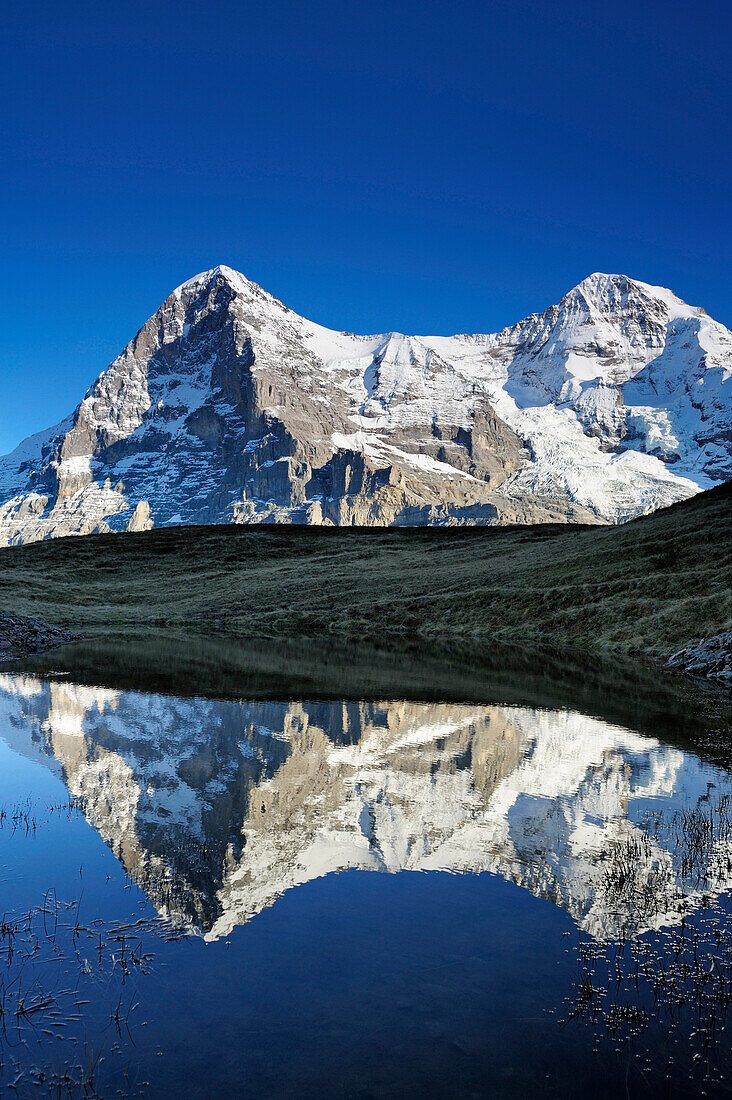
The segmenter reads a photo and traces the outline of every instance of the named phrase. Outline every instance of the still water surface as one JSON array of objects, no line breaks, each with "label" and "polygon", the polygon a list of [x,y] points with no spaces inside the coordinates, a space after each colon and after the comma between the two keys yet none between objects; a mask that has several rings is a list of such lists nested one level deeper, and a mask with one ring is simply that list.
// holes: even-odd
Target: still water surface
[{"label": "still water surface", "polygon": [[0,1081],[3,1095],[290,1096],[648,1096],[727,1095],[732,1070],[725,1012],[732,996],[732,774],[675,743],[570,710],[486,703],[248,701],[176,697],[8,674],[0,676]]}]

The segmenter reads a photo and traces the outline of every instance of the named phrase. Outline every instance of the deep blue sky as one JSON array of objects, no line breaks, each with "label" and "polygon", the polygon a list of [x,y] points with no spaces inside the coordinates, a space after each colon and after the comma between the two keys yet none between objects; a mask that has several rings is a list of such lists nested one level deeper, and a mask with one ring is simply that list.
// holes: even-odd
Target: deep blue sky
[{"label": "deep blue sky", "polygon": [[358,331],[442,332],[495,330],[553,302],[592,270],[618,271],[667,286],[732,327],[730,291],[732,146],[728,56],[732,22],[729,0],[576,2],[318,2],[209,2],[30,3],[5,15],[0,52],[0,201],[3,322],[0,452],[70,411],[89,384],[175,286],[198,271],[223,263],[235,266],[313,321]]}]

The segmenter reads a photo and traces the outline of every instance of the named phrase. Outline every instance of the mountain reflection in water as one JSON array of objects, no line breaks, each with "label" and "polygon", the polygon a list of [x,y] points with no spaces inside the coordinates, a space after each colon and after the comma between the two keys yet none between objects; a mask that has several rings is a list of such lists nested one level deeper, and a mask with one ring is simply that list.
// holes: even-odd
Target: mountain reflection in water
[{"label": "mountain reflection in water", "polygon": [[[62,778],[87,819],[160,912],[186,930],[216,941],[256,915],[294,886],[342,870],[492,872],[565,909],[581,930],[601,941],[676,925],[706,897],[728,890],[732,879],[728,809],[731,775],[691,754],[620,727],[567,710],[541,710],[515,706],[388,702],[249,702],[171,697],[5,675],[0,677],[0,735],[15,752],[41,762]],[[699,823],[693,845],[683,845],[690,821]]]}]

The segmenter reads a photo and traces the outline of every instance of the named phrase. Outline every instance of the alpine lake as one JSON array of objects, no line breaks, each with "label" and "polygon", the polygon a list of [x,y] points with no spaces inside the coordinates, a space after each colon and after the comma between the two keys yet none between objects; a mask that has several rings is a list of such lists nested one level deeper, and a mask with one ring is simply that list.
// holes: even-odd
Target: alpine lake
[{"label": "alpine lake", "polygon": [[284,1097],[656,1097],[727,1096],[732,1088],[732,759],[729,696],[676,675],[570,655],[494,651],[482,654],[362,652],[329,644],[227,646],[160,637],[93,646],[77,643],[32,660],[0,666],[0,1092],[3,1096]]}]

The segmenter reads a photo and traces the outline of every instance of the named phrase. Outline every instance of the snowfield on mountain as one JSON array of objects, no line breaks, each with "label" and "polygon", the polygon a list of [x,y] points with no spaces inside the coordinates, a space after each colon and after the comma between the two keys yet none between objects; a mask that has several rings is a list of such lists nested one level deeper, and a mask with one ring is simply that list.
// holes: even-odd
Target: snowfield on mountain
[{"label": "snowfield on mountain", "polygon": [[494,335],[409,336],[393,333],[371,336],[331,331],[303,318],[231,268],[217,267],[179,286],[93,385],[72,415],[54,427],[30,437],[0,461],[0,546],[98,531],[143,530],[162,525],[269,522],[348,525],[438,525],[555,522],[619,523],[732,478],[732,332],[669,291],[618,275],[592,274],[552,307]]}]

